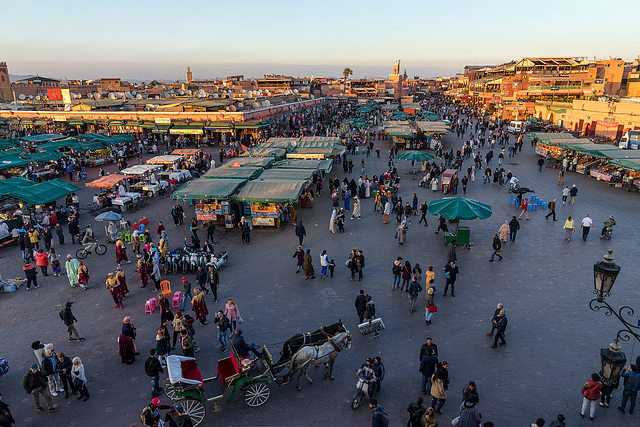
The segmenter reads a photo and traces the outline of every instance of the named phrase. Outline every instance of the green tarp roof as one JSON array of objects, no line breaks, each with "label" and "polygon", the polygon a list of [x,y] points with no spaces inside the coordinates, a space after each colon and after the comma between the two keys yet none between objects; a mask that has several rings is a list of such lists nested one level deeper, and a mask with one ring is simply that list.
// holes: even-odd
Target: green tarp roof
[{"label": "green tarp roof", "polygon": [[221,168],[209,169],[203,176],[203,178],[239,179],[254,179],[258,177],[262,173],[263,169],[259,167],[237,167],[235,168],[229,167],[225,168]]},{"label": "green tarp roof", "polygon": [[299,197],[306,185],[306,181],[289,181],[267,180],[249,181],[242,190],[238,193],[237,200],[245,202],[280,203],[295,203]]},{"label": "green tarp roof", "polygon": [[[223,164],[222,167],[253,167],[268,168],[272,166],[275,160],[274,158],[268,157],[237,157],[227,161],[227,163]],[[237,164],[240,166],[233,166]]]},{"label": "green tarp roof", "polygon": [[250,148],[242,154],[242,156],[265,157],[273,157],[280,158],[284,157],[287,151],[286,149],[277,147],[265,147],[261,145],[259,146]]},{"label": "green tarp roof", "polygon": [[248,181],[245,179],[240,179],[200,178],[186,183],[172,194],[170,198],[177,199],[228,199],[234,194]]},{"label": "green tarp roof", "polygon": [[292,180],[297,181],[302,180],[309,181],[312,177],[314,173],[314,170],[308,169],[283,169],[278,168],[266,170],[261,174],[258,180]]},{"label": "green tarp roof", "polygon": [[261,147],[278,148],[283,148],[288,149],[298,142],[298,140],[293,138],[279,138],[274,137],[265,142],[259,145]]},{"label": "green tarp roof", "polygon": [[15,156],[6,156],[8,157],[4,157],[0,158],[0,170],[3,170],[15,167],[23,166],[29,163],[29,160],[20,158],[21,157]]},{"label": "green tarp roof", "polygon": [[609,161],[609,163],[615,166],[622,167],[629,170],[637,172],[640,172],[640,159],[614,159]]},{"label": "green tarp roof", "polygon": [[334,137],[323,137],[315,136],[313,137],[304,137],[300,138],[300,140],[296,142],[296,148],[333,148],[341,144],[340,138]]},{"label": "green tarp roof", "polygon": [[19,139],[0,139],[0,150],[3,150],[9,148],[16,147],[20,147],[21,143]]},{"label": "green tarp roof", "polygon": [[22,137],[18,137],[22,140],[30,142],[37,143],[48,142],[56,140],[63,139],[67,138],[67,136],[58,134],[40,134],[42,135],[37,135]]},{"label": "green tarp roof", "polygon": [[30,180],[20,177],[11,177],[13,178],[4,179],[0,180],[0,195],[4,196],[5,195],[11,192],[36,185],[36,183]]},{"label": "green tarp roof", "polygon": [[55,180],[48,181],[38,184],[9,192],[6,195],[25,202],[35,205],[45,204],[64,197],[80,189],[80,188],[74,185],[60,179],[53,179]]},{"label": "green tarp roof", "polygon": [[274,164],[273,167],[281,169],[285,168],[288,169],[318,169],[328,171],[331,169],[333,161],[331,160],[318,160],[296,159],[285,159]]},{"label": "green tarp roof", "polygon": [[22,157],[31,161],[37,162],[39,163],[53,161],[61,159],[64,155],[62,153],[55,151],[48,151],[48,150],[32,154],[28,154],[23,156]]}]

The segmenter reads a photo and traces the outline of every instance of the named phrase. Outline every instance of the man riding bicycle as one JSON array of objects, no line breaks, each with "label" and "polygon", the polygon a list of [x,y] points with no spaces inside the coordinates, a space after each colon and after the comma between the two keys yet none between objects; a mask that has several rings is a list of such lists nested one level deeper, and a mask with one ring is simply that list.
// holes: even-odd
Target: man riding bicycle
[{"label": "man riding bicycle", "polygon": [[91,224],[89,224],[85,226],[85,228],[84,235],[82,239],[82,246],[83,244],[88,251],[91,245],[89,244],[97,241],[91,228]]}]

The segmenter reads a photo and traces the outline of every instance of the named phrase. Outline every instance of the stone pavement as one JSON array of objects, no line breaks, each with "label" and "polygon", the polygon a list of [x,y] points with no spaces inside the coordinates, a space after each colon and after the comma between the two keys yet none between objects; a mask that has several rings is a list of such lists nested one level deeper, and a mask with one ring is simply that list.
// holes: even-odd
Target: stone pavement
[{"label": "stone pavement", "polygon": [[[609,301],[614,307],[627,303],[639,309],[640,291],[632,282],[639,274],[637,263],[640,229],[637,225],[638,194],[608,188],[604,183],[570,172],[564,183],[580,187],[575,206],[558,206],[558,222],[545,221],[541,210],[530,214],[531,221],[523,221],[515,243],[505,243],[502,262],[489,263],[492,235],[504,221],[517,213],[506,190],[477,180],[469,185],[468,196],[493,205],[493,215],[487,220],[468,221],[474,245],[470,251],[458,248],[459,275],[455,298],[441,296],[445,281],[441,269],[447,258],[441,235],[435,235],[436,217],[429,215],[428,229],[414,221],[404,247],[394,241],[395,225],[383,225],[379,213],[372,212],[373,199],[362,200],[362,221],[346,220],[346,234],[329,234],[328,227],[331,208],[327,185],[313,208],[297,210],[307,229],[304,249],[311,249],[317,276],[309,282],[295,272],[294,252],[298,241],[291,226],[253,230],[250,247],[241,244],[239,231],[216,229],[216,250],[229,250],[230,262],[221,272],[219,304],[206,297],[211,319],[206,326],[195,325],[197,341],[203,350],[196,355],[204,376],[214,376],[217,360],[225,356],[219,352],[212,315],[229,296],[236,301],[244,320],[244,336],[279,354],[281,343],[296,332],[306,332],[342,319],[353,334],[353,347],[336,358],[334,381],[322,380],[323,368],[309,368],[312,386],[302,380],[300,393],[292,385],[280,387],[272,382],[270,399],[260,409],[246,406],[240,394],[216,414],[208,406],[205,425],[371,425],[371,412],[364,403],[356,412],[348,406],[356,384],[354,372],[368,356],[381,356],[387,372],[378,400],[391,416],[391,426],[406,423],[408,404],[420,395],[419,348],[428,335],[439,345],[440,360],[448,360],[451,380],[448,400],[438,421],[442,427],[457,415],[463,386],[471,379],[478,384],[482,417],[498,426],[528,426],[542,415],[549,423],[559,413],[565,413],[569,425],[587,425],[578,415],[582,398],[579,390],[592,372],[599,372],[599,348],[608,346],[618,330],[617,321],[587,308],[592,295],[592,267],[610,247],[623,268]],[[99,425],[127,426],[139,420],[139,414],[149,400],[150,383],[142,368],[159,324],[159,314],[144,315],[144,303],[152,293],[141,289],[133,264],[124,266],[131,291],[123,310],[115,310],[103,280],[115,267],[113,246],[103,258],[92,254],[86,261],[92,277],[89,291],[69,288],[66,277],[39,279],[42,286],[36,291],[0,295],[3,312],[0,333],[0,356],[8,358],[11,368],[0,382],[0,390],[20,425],[92,426]],[[91,399],[86,402],[56,396],[57,414],[38,414],[21,386],[21,378],[35,358],[29,346],[35,340],[54,343],[56,350],[84,359]],[[431,264],[435,267],[438,311],[431,325],[425,326],[421,294],[416,312],[410,313],[407,295],[391,290],[391,263],[398,255],[425,270]],[[526,142],[521,153],[505,162],[521,181],[545,200],[561,197],[555,170],[545,169],[538,174],[534,150]],[[353,300],[361,288],[371,295],[387,329],[376,339],[358,334]],[[152,200],[148,206],[124,217],[133,220],[146,215],[153,229],[161,219],[167,227],[171,248],[178,247],[189,233],[187,224],[174,228],[170,215],[171,199]],[[116,342],[124,315],[131,315],[138,332],[139,359],[131,366],[121,365]],[[638,415],[623,415],[616,410],[622,394],[618,389],[608,410],[598,406],[594,426],[638,426]],[[395,161],[402,174],[400,194],[406,203],[416,191],[421,202],[440,198],[443,194],[417,187],[418,180],[412,180],[410,162]],[[585,244],[577,235],[569,244],[563,240],[562,226],[568,214],[580,221],[589,212],[597,225]],[[490,319],[497,302],[504,303],[509,321],[506,346],[491,350]],[[81,343],[66,343],[66,329],[57,316],[65,301],[72,301],[79,332],[88,339]],[[364,250],[366,264],[363,282],[351,282],[344,262],[353,246]],[[14,247],[1,250],[0,266],[3,277],[22,276],[19,251]],[[319,278],[319,255],[325,248],[337,264],[334,279]],[[381,141],[382,159],[366,158],[368,176],[385,171],[389,141]],[[618,222],[611,241],[599,240],[599,225],[612,213]],[[460,147],[463,141],[452,135],[444,137],[445,147]],[[640,351],[629,343],[622,346],[630,360]],[[90,201],[93,190],[81,190],[82,205]],[[79,247],[67,245],[59,251],[63,257]],[[329,176],[345,177],[340,164]],[[174,291],[181,276],[169,275]],[[82,215],[82,226],[91,220],[88,214]],[[359,155],[352,176],[357,179]],[[193,215],[192,207],[186,207],[187,219]]]}]

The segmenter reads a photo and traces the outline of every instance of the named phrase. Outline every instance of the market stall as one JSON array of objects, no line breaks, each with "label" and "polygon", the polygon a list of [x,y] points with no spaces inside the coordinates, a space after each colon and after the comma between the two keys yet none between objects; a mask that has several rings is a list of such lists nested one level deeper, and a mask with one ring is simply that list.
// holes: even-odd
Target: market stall
[{"label": "market stall", "polygon": [[[159,192],[160,186],[155,176],[154,172],[162,168],[162,165],[158,164],[147,164],[143,165],[135,165],[122,170],[121,174],[137,177],[138,182],[128,187],[134,192],[145,193],[149,196],[154,196]],[[130,197],[134,200],[139,197],[139,193],[136,197],[133,193],[127,193],[126,196]]]},{"label": "market stall", "polygon": [[[203,221],[217,221],[231,215],[229,207],[229,199],[235,194],[246,184],[247,179],[238,179],[203,178],[191,181],[185,184],[170,195],[174,199],[181,199],[200,200],[195,206],[196,219]],[[233,218],[228,218],[230,223],[234,223]]]},{"label": "market stall", "polygon": [[296,203],[306,185],[305,181],[263,180],[249,181],[237,195],[237,201],[251,202],[251,221],[254,226],[272,226],[279,227],[285,219],[286,211],[286,207],[290,204]]},{"label": "market stall", "polygon": [[320,170],[326,173],[330,172],[332,168],[333,162],[332,160],[319,160],[297,159],[286,159],[277,162],[273,164],[273,168],[284,169],[307,169]]},{"label": "market stall", "polygon": [[255,147],[249,148],[240,156],[243,157],[272,157],[276,159],[283,159],[287,152],[286,148],[272,147],[267,147],[260,145]]},{"label": "market stall", "polygon": [[156,156],[146,161],[146,164],[153,165],[164,165],[170,167],[174,166],[182,159],[187,156],[182,155],[173,154],[169,155],[164,155]]}]

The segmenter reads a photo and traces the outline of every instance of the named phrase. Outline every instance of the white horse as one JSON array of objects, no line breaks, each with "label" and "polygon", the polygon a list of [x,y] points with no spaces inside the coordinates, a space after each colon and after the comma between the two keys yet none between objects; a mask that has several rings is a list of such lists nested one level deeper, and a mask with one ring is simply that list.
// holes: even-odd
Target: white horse
[{"label": "white horse", "polygon": [[289,376],[294,376],[296,368],[300,370],[296,383],[296,389],[300,390],[299,382],[302,375],[305,375],[309,384],[313,382],[306,372],[310,363],[316,366],[323,364],[327,364],[327,371],[324,376],[325,380],[327,378],[334,380],[332,373],[333,364],[339,353],[345,348],[350,349],[351,343],[351,335],[349,331],[345,331],[337,334],[331,338],[324,344],[320,346],[304,346],[291,358]]}]

